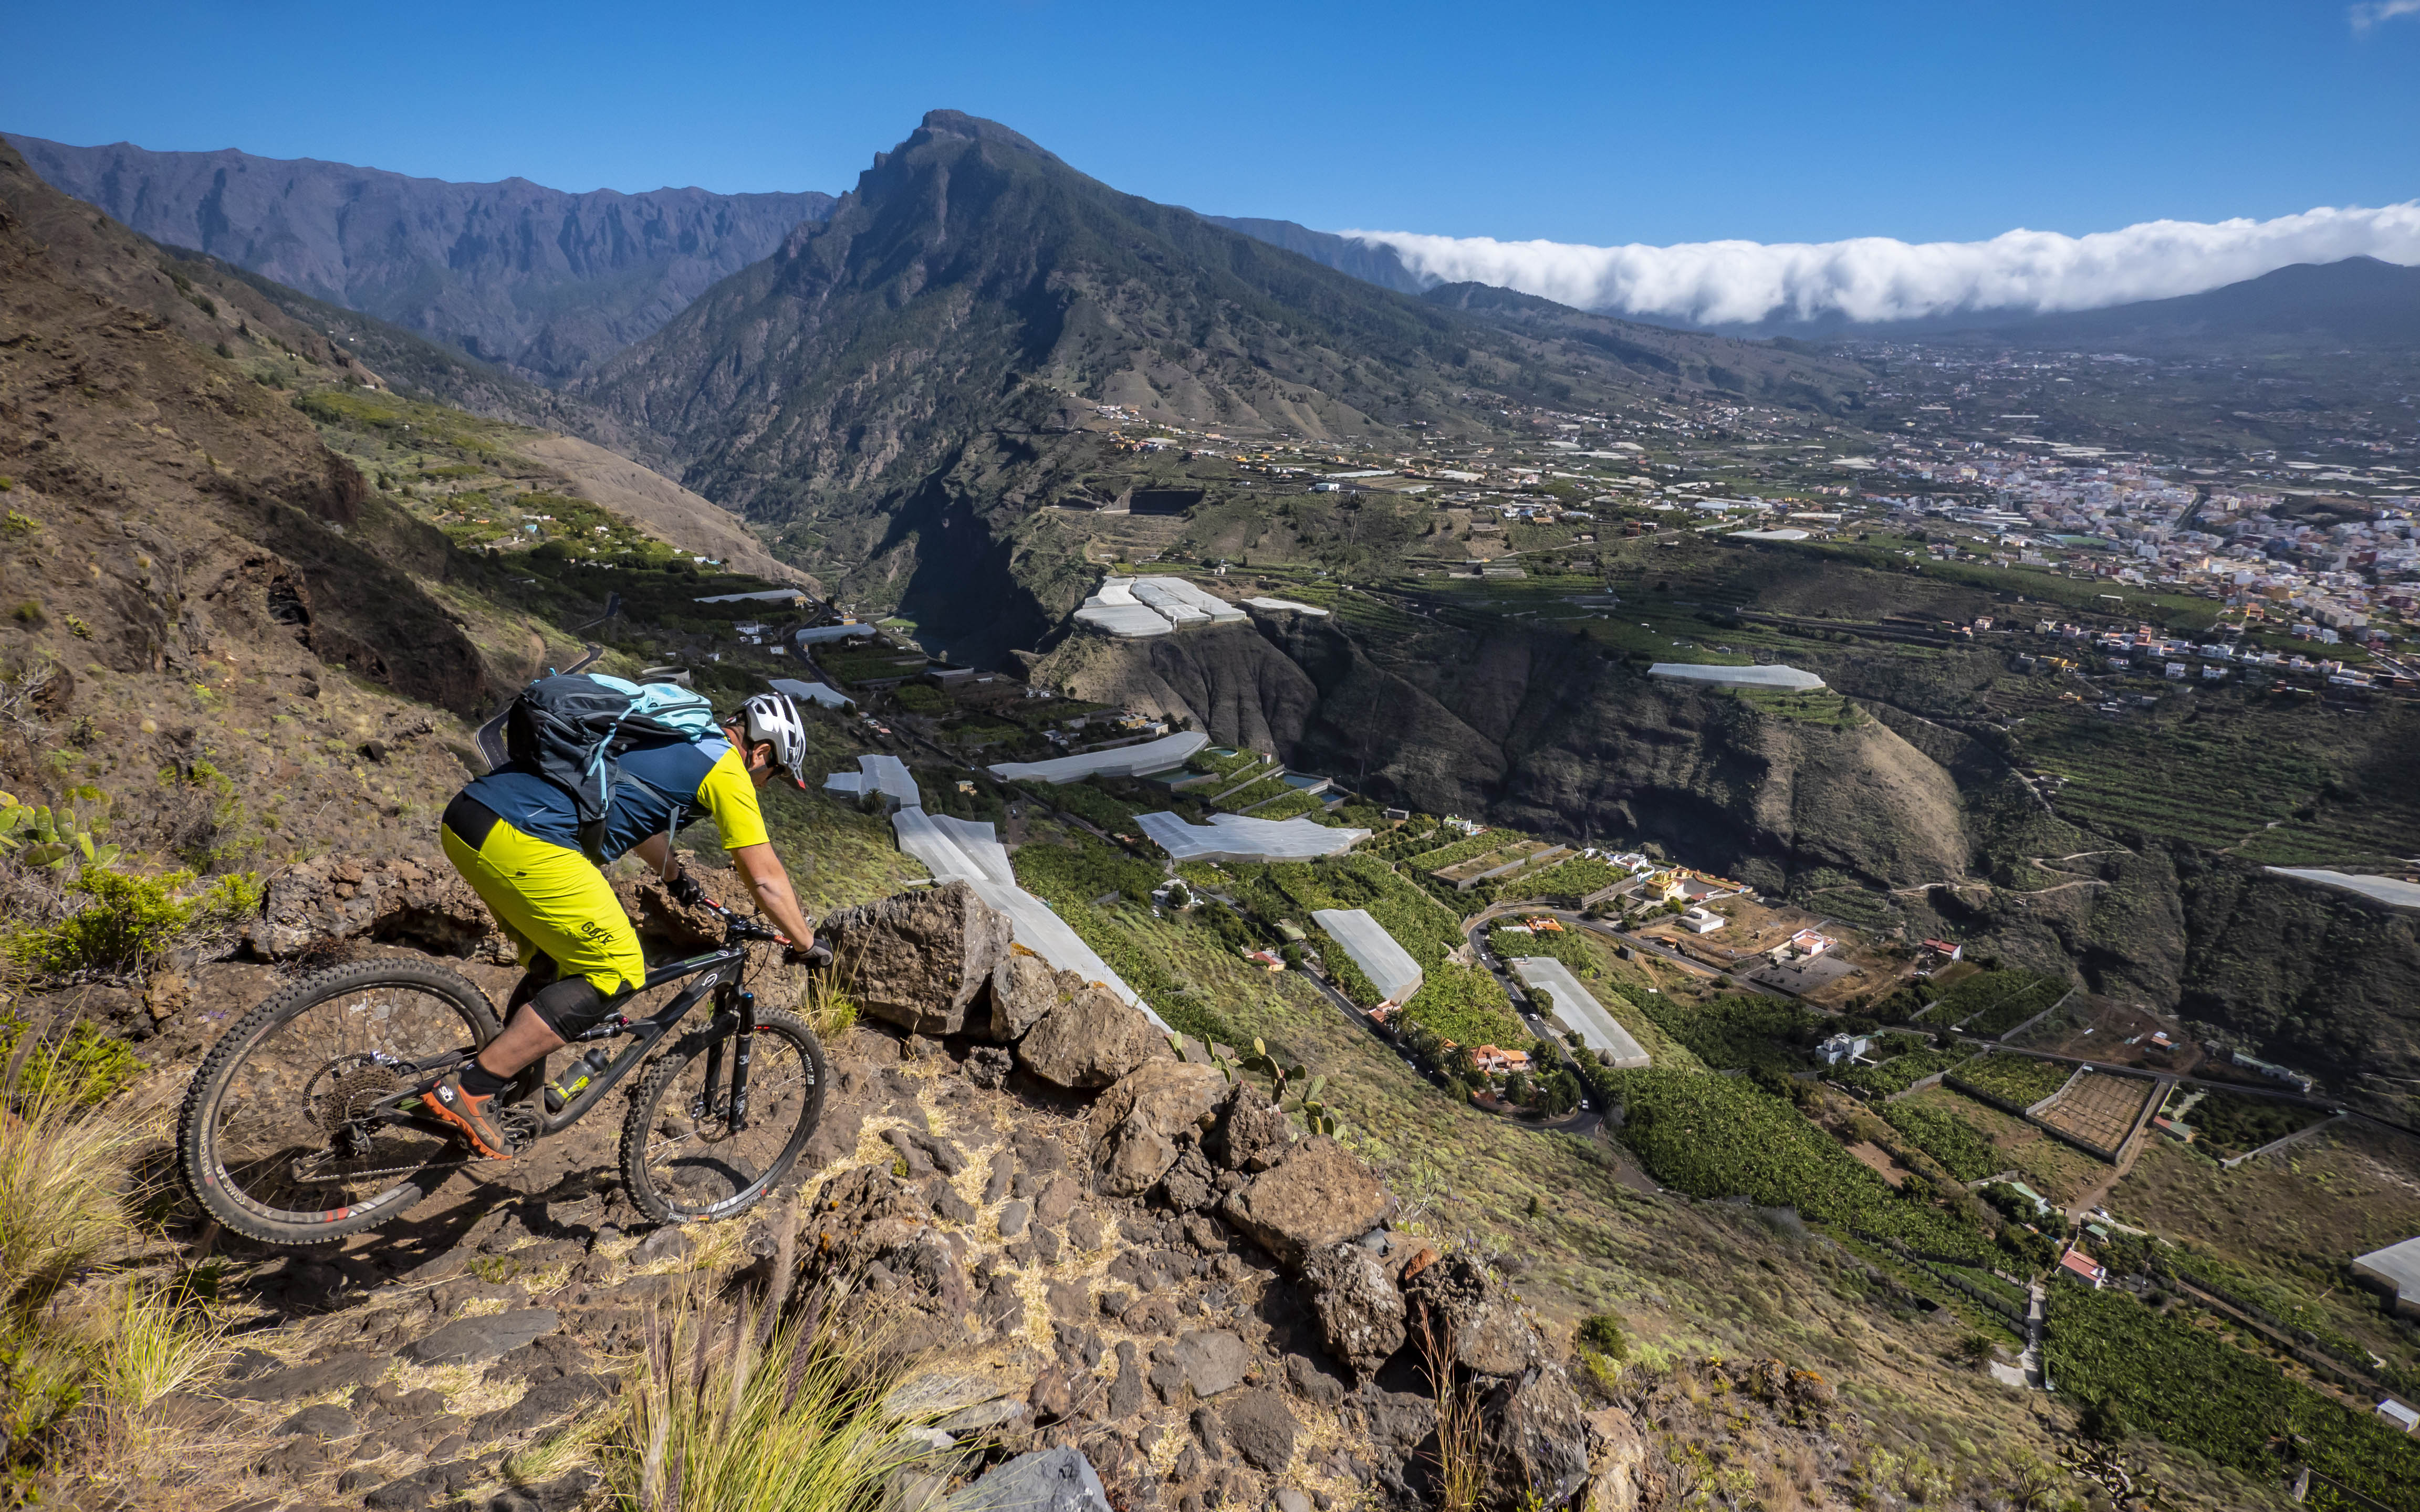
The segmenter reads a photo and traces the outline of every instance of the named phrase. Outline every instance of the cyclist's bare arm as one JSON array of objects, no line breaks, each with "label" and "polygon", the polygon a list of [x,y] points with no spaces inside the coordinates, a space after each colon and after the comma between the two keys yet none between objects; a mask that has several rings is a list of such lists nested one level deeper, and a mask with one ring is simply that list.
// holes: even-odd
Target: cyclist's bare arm
[{"label": "cyclist's bare arm", "polygon": [[814,942],[814,929],[801,911],[785,869],[769,842],[736,848],[728,853],[747,882],[762,913],[798,948],[804,950]]},{"label": "cyclist's bare arm", "polygon": [[[802,949],[814,942],[814,929],[799,905],[785,870],[769,842],[737,848],[728,852],[764,916],[796,946]],[[667,871],[667,837],[659,833],[638,844],[630,852],[660,877]]]}]

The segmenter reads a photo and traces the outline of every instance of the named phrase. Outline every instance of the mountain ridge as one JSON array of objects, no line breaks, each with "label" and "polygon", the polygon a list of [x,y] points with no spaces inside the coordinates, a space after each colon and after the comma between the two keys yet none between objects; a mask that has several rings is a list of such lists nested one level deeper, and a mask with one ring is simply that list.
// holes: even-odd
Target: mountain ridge
[{"label": "mountain ridge", "polygon": [[[1863,370],[1717,338],[1658,332],[1574,312],[1476,310],[1386,291],[1182,208],[1125,194],[1072,168],[1006,127],[937,110],[895,149],[879,154],[825,222],[796,227],[775,255],[719,284],[659,331],[568,387],[657,445],[647,459],[690,486],[789,531],[790,548],[827,580],[857,574],[863,595],[899,602],[932,540],[950,537],[954,563],[999,548],[1018,521],[1079,486],[1099,438],[1074,439],[1096,405],[1119,406],[1146,420],[1313,439],[1437,437],[1481,430],[1479,393],[1587,405],[1706,388],[1823,404],[1854,404]],[[1061,609],[1031,603],[1012,614],[1023,644]],[[968,592],[934,579],[945,614],[964,609]]]},{"label": "mountain ridge", "polygon": [[767,255],[797,223],[828,213],[832,198],[818,192],[720,195],[699,189],[560,192],[518,177],[485,184],[465,184],[311,159],[274,160],[238,151],[157,152],[122,143],[85,148],[9,132],[4,135],[44,180],[157,241],[209,254],[311,296],[374,316],[539,381],[555,382],[653,331],[711,284]]}]

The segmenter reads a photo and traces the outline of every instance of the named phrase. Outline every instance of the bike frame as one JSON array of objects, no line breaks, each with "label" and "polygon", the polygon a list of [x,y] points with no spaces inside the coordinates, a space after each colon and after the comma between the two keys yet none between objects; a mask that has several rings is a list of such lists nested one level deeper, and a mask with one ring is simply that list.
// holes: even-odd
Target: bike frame
[{"label": "bike frame", "polygon": [[[745,938],[781,939],[772,932],[748,923],[709,903],[726,920],[726,943],[715,951],[653,967],[640,992],[696,978],[659,1011],[639,1020],[617,1015],[566,1041],[566,1048],[628,1036],[635,1039],[556,1114],[546,1113],[542,1092],[544,1066],[520,1094],[520,1105],[534,1111],[540,1134],[554,1134],[573,1125],[644,1062],[680,1022],[711,993],[717,999],[717,1012],[698,1033],[710,1036],[733,1014],[737,1027],[727,1119],[733,1134],[746,1128],[749,1081],[755,1020],[753,994],[744,989]],[[413,1084],[378,1102],[370,1115],[381,1122],[411,1124],[437,1133],[452,1134],[452,1126],[419,1111],[421,1096],[447,1072],[476,1053],[472,1051],[443,1064]],[[705,1084],[710,1092],[722,1079],[723,1037],[708,1040]]]}]

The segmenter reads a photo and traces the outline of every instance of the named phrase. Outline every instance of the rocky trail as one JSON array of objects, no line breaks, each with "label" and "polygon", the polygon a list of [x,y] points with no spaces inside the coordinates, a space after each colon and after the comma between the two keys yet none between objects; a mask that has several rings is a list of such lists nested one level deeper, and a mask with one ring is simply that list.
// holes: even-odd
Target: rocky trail
[{"label": "rocky trail", "polygon": [[[973,1478],[979,1504],[1022,1503],[1046,1483],[1094,1509],[1431,1504],[1440,1394],[1420,1340],[1433,1340],[1448,1400],[1473,1404],[1497,1489],[1627,1509],[1652,1480],[1646,1443],[1624,1409],[1583,1397],[1549,1329],[1479,1259],[1393,1226],[1398,1204],[1374,1171],[1332,1138],[1304,1137],[1255,1085],[1172,1051],[1135,1009],[1009,945],[1006,920],[960,886],[891,898],[827,919],[863,1019],[831,1039],[828,1109],[790,1187],[739,1222],[647,1229],[618,1183],[613,1117],[594,1118],[505,1163],[473,1163],[398,1222],[334,1245],[275,1253],[198,1225],[171,1232],[191,1257],[213,1249],[239,1347],[218,1380],[167,1403],[177,1463],[142,1492],[122,1486],[91,1505],[564,1511],[597,1502],[598,1467],[539,1447],[615,1411],[654,1319],[675,1308],[768,1292],[777,1260],[797,1257],[782,1296],[841,1295],[882,1326],[885,1350],[914,1361],[892,1402],[924,1427],[932,1461],[893,1489],[906,1508]],[[289,874],[255,939],[260,953],[291,962],[425,953],[375,936],[455,939],[443,963],[500,996],[512,980],[448,876],[339,860]],[[147,1046],[172,1081],[216,1032],[285,980],[291,967],[223,962],[192,968],[185,1002]],[[626,902],[660,945],[679,940],[679,912],[651,887],[625,885]],[[752,981],[768,996],[793,986],[770,962]]]}]

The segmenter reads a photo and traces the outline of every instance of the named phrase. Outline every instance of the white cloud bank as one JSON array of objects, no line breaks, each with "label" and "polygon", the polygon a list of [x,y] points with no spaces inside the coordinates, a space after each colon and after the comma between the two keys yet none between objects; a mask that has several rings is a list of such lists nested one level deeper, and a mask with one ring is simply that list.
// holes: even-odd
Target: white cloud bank
[{"label": "white cloud bank", "polygon": [[1708,323],[1754,322],[1771,316],[1804,319],[1834,313],[1860,321],[1883,321],[1976,310],[2070,311],[2196,293],[2299,263],[2323,263],[2361,255],[2404,265],[2420,265],[2420,200],[2376,208],[2325,208],[2266,221],[2241,219],[2211,224],[2160,220],[2081,237],[2020,229],[1982,241],[1912,244],[1881,237],[1807,245],[1731,241],[1610,247],[1380,231],[1345,231],[1343,237],[1392,248],[1413,272],[1443,282],[1473,281],[1510,287],[1582,308]]},{"label": "white cloud bank", "polygon": [[2404,16],[2420,14],[2420,0],[2368,0],[2368,3],[2355,4],[2350,8],[2349,18],[2355,34],[2364,34],[2380,23]]}]

